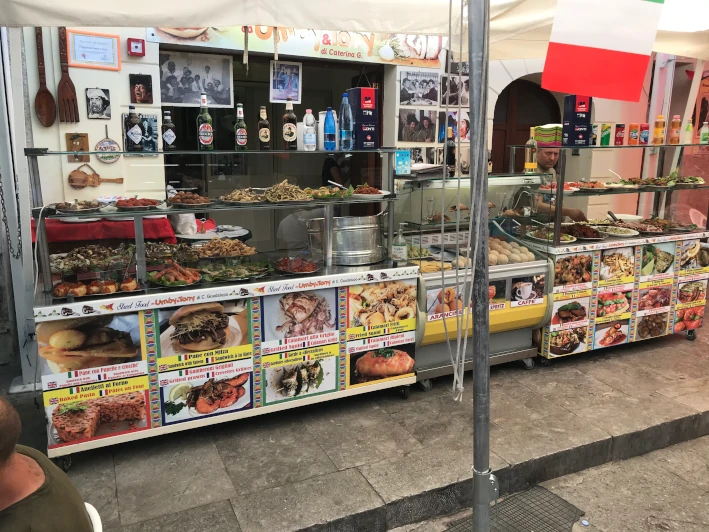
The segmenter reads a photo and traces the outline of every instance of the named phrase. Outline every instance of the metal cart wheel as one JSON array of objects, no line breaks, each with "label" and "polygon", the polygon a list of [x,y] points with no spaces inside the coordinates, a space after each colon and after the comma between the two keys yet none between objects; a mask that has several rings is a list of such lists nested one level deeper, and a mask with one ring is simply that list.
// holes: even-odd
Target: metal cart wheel
[{"label": "metal cart wheel", "polygon": [[553,364],[552,363],[551,359],[548,359],[544,357],[540,357],[540,362],[541,366],[545,367],[549,367]]},{"label": "metal cart wheel", "polygon": [[52,459],[56,466],[60,468],[62,471],[67,472],[69,471],[72,465],[72,459],[71,455],[66,455]]},{"label": "metal cart wheel", "polygon": [[535,359],[530,357],[529,358],[525,358],[521,360],[524,365],[525,369],[530,370],[534,369],[535,365]]},{"label": "metal cart wheel", "polygon": [[696,334],[695,330],[687,330],[686,333],[686,339],[690,341],[694,341],[696,338]]},{"label": "metal cart wheel", "polygon": [[406,386],[402,386],[399,391],[400,395],[402,399],[407,400],[409,397],[410,390],[410,386],[408,385]]},{"label": "metal cart wheel", "polygon": [[432,390],[433,384],[431,379],[424,379],[420,381],[419,380],[418,384],[422,391],[427,392]]}]

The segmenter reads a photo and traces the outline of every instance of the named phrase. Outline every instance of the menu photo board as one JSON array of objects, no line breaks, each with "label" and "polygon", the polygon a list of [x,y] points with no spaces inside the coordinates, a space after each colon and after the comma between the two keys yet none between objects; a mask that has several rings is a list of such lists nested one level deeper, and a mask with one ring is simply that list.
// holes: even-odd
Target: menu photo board
[{"label": "menu photo board", "polygon": [[263,390],[263,406],[337,391],[340,354],[340,328],[338,322],[338,288],[324,289],[261,297],[262,314],[261,379]]},{"label": "menu photo board", "polygon": [[159,354],[157,362],[162,421],[166,425],[253,408],[253,350],[250,311],[251,300],[233,300],[182,306],[178,308],[159,309],[158,313],[159,333]]},{"label": "menu photo board", "polygon": [[414,375],[415,361],[417,279],[387,281],[349,286],[347,292],[346,368],[348,388],[368,385]]},{"label": "menu photo board", "polygon": [[44,405],[48,422],[48,448],[55,448],[150,428],[148,392],[149,382],[145,353],[140,342],[145,320],[142,312],[112,316],[88,316],[42,323],[37,325],[37,336]]}]

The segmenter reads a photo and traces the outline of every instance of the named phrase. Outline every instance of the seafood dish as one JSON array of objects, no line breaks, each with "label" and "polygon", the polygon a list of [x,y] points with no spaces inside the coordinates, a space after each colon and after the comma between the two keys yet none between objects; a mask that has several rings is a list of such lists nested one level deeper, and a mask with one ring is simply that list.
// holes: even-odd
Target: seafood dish
[{"label": "seafood dish", "polygon": [[621,323],[616,322],[605,330],[605,332],[601,339],[597,343],[602,347],[606,347],[624,342],[626,340],[627,336],[625,332],[623,332]]},{"label": "seafood dish", "polygon": [[275,263],[275,267],[280,271],[288,273],[311,273],[320,269],[321,264],[309,259],[302,257],[295,258],[283,257]]},{"label": "seafood dish", "polygon": [[560,286],[571,284],[577,284],[591,282],[591,275],[593,259],[591,255],[573,255],[557,259],[555,267],[555,285]]},{"label": "seafood dish", "polygon": [[651,244],[643,245],[642,260],[641,275],[647,276],[656,273],[665,273],[671,268],[674,262],[674,255],[659,248]]},{"label": "seafood dish", "polygon": [[168,203],[175,205],[184,205],[188,206],[203,205],[210,204],[212,200],[210,198],[198,195],[194,193],[181,191],[176,194],[168,199]]},{"label": "seafood dish", "polygon": [[614,237],[621,236],[637,236],[639,232],[635,230],[623,227],[619,227],[610,225],[603,225],[601,226],[596,224],[594,227],[596,229],[602,234]]},{"label": "seafood dish", "polygon": [[624,221],[616,222],[615,225],[617,227],[628,229],[642,233],[662,233],[663,229],[658,226],[648,223],[640,222]]},{"label": "seafood dish", "polygon": [[701,248],[698,257],[699,264],[703,267],[709,266],[709,247],[707,247],[701,246]]},{"label": "seafood dish", "polygon": [[197,253],[200,258],[218,258],[225,257],[248,256],[252,255],[256,253],[256,248],[247,245],[238,239],[220,238],[216,238],[197,248]]},{"label": "seafood dish", "polygon": [[[534,239],[546,241],[553,241],[554,237],[554,233],[553,229],[549,228],[541,228],[527,233],[527,237]],[[562,233],[560,235],[560,243],[568,243],[575,242],[576,238],[568,234]]]},{"label": "seafood dish", "polygon": [[677,310],[675,319],[674,328],[675,333],[687,330],[693,330],[702,326],[704,313],[704,305],[701,306]]},{"label": "seafood dish", "polygon": [[77,247],[65,254],[51,255],[50,260],[50,268],[52,273],[58,275],[67,275],[77,273],[85,273],[91,271],[107,271],[125,268],[131,263],[134,255],[134,245],[122,246],[115,249],[95,244]]},{"label": "seafood dish", "polygon": [[289,184],[287,179],[267,189],[264,195],[267,201],[275,203],[280,202],[303,202],[312,201],[313,197],[296,185]]},{"label": "seafood dish", "polygon": [[279,304],[285,319],[281,324],[276,327],[276,331],[283,334],[283,338],[289,338],[320,333],[327,329],[332,330],[337,326],[328,302],[325,297],[321,297],[312,292],[302,292],[286,294],[279,299]]},{"label": "seafood dish", "polygon": [[201,277],[198,271],[192,268],[183,267],[176,263],[172,263],[171,265],[162,270],[158,271],[148,272],[147,276],[149,281],[163,286],[174,287],[191,285],[200,281]]},{"label": "seafood dish", "polygon": [[494,237],[490,237],[488,241],[488,265],[490,266],[529,262],[535,261],[536,257],[527,247],[521,246],[515,242],[510,242]]},{"label": "seafood dish", "polygon": [[349,311],[351,326],[372,326],[416,317],[417,303],[417,287],[415,283],[409,284],[399,281],[386,282],[349,286]]},{"label": "seafood dish", "polygon": [[648,315],[641,318],[637,325],[637,336],[643,339],[665,335],[668,317],[668,313],[660,313],[658,314]]},{"label": "seafood dish", "polygon": [[72,371],[109,365],[135,357],[138,353],[139,348],[134,345],[130,334],[108,327],[113,320],[113,316],[94,316],[96,317],[75,318],[41,323],[37,325],[36,333],[39,346],[38,352],[41,357],[57,366],[59,372]]},{"label": "seafood dish", "polygon": [[224,307],[218,303],[206,303],[181,307],[169,319],[169,323],[174,329],[170,337],[174,346],[193,352],[205,351],[222,347],[226,344],[229,327],[229,316],[224,313]]},{"label": "seafood dish", "polygon": [[679,286],[678,299],[681,303],[687,303],[697,301],[701,301],[706,299],[707,281],[692,281]]},{"label": "seafood dish", "polygon": [[401,350],[388,348],[384,348],[367,352],[356,360],[354,373],[358,383],[362,383],[375,380],[403,375],[412,372],[416,361],[406,352]]},{"label": "seafood dish", "polygon": [[680,266],[685,269],[696,268],[698,263],[696,259],[701,249],[700,241],[696,240],[694,241],[686,241],[682,243],[682,251],[680,261]]},{"label": "seafood dish", "polygon": [[244,385],[249,379],[250,373],[243,373],[231,378],[224,379],[217,381],[210,379],[200,386],[193,387],[187,395],[186,402],[187,406],[193,408],[200,414],[210,414],[221,408],[227,408],[235,404],[246,392]]},{"label": "seafood dish", "polygon": [[569,225],[562,225],[561,230],[562,233],[570,235],[580,240],[600,240],[604,238],[598,230],[589,225],[583,224],[578,224],[574,223]]},{"label": "seafood dish", "polygon": [[215,264],[204,266],[200,266],[198,269],[202,276],[202,282],[210,282],[251,279],[266,276],[271,270],[270,266],[266,263],[262,262],[256,262],[237,265]]},{"label": "seafood dish", "polygon": [[323,186],[316,189],[310,188],[305,188],[304,192],[311,195],[316,199],[337,199],[352,196],[354,190],[351,186],[347,189],[343,189],[338,187],[329,187]]},{"label": "seafood dish", "polygon": [[620,251],[613,251],[609,250],[603,252],[601,264],[601,272],[600,276],[601,280],[610,280],[634,276],[634,259],[632,254],[632,250],[627,253]]},{"label": "seafood dish", "polygon": [[189,244],[185,243],[173,244],[168,244],[161,242],[145,242],[146,254],[146,260],[149,265],[164,264],[169,259],[180,263],[187,262],[196,262],[199,258],[196,249]]},{"label": "seafood dish", "polygon": [[660,287],[641,290],[639,295],[638,310],[643,310],[666,307],[670,306],[672,286]]},{"label": "seafood dish", "polygon": [[573,353],[578,348],[580,344],[586,341],[587,330],[585,327],[553,332],[550,333],[550,349],[551,353],[559,355]]},{"label": "seafood dish", "polygon": [[108,396],[82,401],[75,401],[61,404],[55,408],[52,414],[52,423],[57,432],[60,439],[64,442],[76,441],[94,437],[97,433],[101,423],[116,423],[124,421],[142,421],[146,415],[145,392],[130,392],[130,393]]},{"label": "seafood dish", "polygon": [[632,292],[623,293],[619,292],[607,292],[598,295],[597,310],[597,317],[605,317],[618,316],[630,311],[630,302],[629,300],[632,296]]},{"label": "seafood dish", "polygon": [[69,295],[76,297],[82,297],[88,295],[93,295],[110,294],[118,292],[130,292],[138,289],[138,285],[136,279],[132,277],[127,277],[121,281],[109,280],[95,280],[86,284],[82,282],[63,282],[58,284],[53,287],[53,296],[59,298],[63,298]]},{"label": "seafood dish", "polygon": [[261,203],[267,201],[264,195],[255,191],[253,188],[247,188],[245,189],[237,189],[226,195],[218,198],[222,201],[232,203]]},{"label": "seafood dish", "polygon": [[280,383],[276,383],[277,390],[282,396],[290,398],[299,396],[311,392],[315,392],[322,382],[324,377],[324,369],[319,361],[312,361],[285,367],[279,373]]},{"label": "seafood dish", "polygon": [[73,202],[62,202],[55,204],[55,210],[62,212],[86,212],[98,210],[100,207],[99,201],[89,200],[83,200]]},{"label": "seafood dish", "polygon": [[572,301],[559,307],[556,313],[556,317],[559,323],[566,323],[584,320],[587,316],[586,308],[576,301]]},{"label": "seafood dish", "polygon": [[144,199],[132,198],[126,199],[121,199],[116,202],[115,206],[120,209],[143,208],[143,209],[155,207],[163,202],[161,201],[152,199],[142,198]]},{"label": "seafood dish", "polygon": [[354,189],[353,194],[358,194],[375,195],[382,194],[382,191],[374,187],[367,185],[359,185]]}]

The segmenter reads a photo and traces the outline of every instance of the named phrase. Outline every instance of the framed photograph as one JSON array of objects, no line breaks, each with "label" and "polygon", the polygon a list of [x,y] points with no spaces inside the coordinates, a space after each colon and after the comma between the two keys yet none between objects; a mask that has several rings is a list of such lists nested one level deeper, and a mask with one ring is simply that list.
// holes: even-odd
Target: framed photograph
[{"label": "framed photograph", "polygon": [[399,121],[398,140],[404,142],[432,143],[436,141],[436,119],[437,112],[412,109],[399,109]]},{"label": "framed photograph", "polygon": [[459,104],[467,108],[470,102],[469,87],[469,79],[467,76],[447,75],[441,76],[441,85],[440,89],[441,97],[441,105],[457,105]]},{"label": "framed photograph", "polygon": [[437,72],[425,71],[412,71],[402,70],[400,80],[400,105],[434,106],[438,104],[439,98],[439,75]]},{"label": "framed photograph", "polygon": [[130,101],[134,104],[153,104],[152,81],[152,76],[145,74],[129,74],[130,92]]},{"label": "framed photograph", "polygon": [[233,72],[232,58],[227,56],[166,51],[161,51],[159,58],[160,66],[160,88],[162,104],[171,106],[188,107],[199,107],[201,91],[206,93],[209,107],[226,108],[234,108],[232,86]]},{"label": "framed photograph", "polygon": [[457,111],[450,111],[449,110],[447,120],[445,116],[446,112],[440,112],[438,118],[439,125],[438,134],[438,142],[444,142],[447,140],[446,135],[446,127],[452,127],[453,129],[454,140],[464,142],[470,142],[470,123],[468,111],[461,111],[459,118]]},{"label": "framed photograph", "polygon": [[416,147],[414,148],[410,148],[411,158],[411,164],[420,164],[425,162],[424,158],[425,154],[425,148]]},{"label": "framed photograph", "polygon": [[437,164],[437,148],[431,147],[427,148],[425,148],[426,154],[426,161],[424,161],[428,164]]},{"label": "framed photograph", "polygon": [[66,29],[67,45],[68,65],[72,67],[119,71],[121,68],[120,37],[116,35],[79,31]]},{"label": "framed photograph", "polygon": [[[157,152],[158,148],[158,115],[144,114],[138,114],[142,124],[143,134],[143,152],[127,153],[123,154],[127,157],[134,156],[157,156],[157,153],[151,155],[151,152]],[[124,151],[127,145],[125,125],[128,114],[124,113],[122,115],[122,124],[124,144]]]},{"label": "framed photograph", "polygon": [[451,62],[449,67],[447,60],[447,58],[445,64],[446,73],[455,74],[460,74],[465,76],[469,76],[469,62],[464,62],[458,61],[456,57],[457,53],[453,52],[449,52],[451,55]]},{"label": "framed photograph", "polygon": [[300,63],[281,61],[276,61],[270,60],[270,66],[271,82],[269,90],[270,103],[285,103],[287,98],[291,98],[294,105],[301,103],[302,87],[302,64]]},{"label": "framed photograph", "polygon": [[94,88],[86,89],[86,95],[87,115],[89,119],[111,119],[111,109],[110,92],[108,89]]}]

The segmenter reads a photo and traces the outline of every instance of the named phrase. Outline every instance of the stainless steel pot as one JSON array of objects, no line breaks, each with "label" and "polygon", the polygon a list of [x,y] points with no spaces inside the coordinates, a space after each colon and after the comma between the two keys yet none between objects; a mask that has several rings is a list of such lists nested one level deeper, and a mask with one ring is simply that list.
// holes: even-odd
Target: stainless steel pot
[{"label": "stainless steel pot", "polygon": [[[372,264],[382,261],[386,255],[386,250],[383,244],[384,238],[383,234],[386,213],[373,216],[351,217],[333,217],[332,254],[333,264],[337,265],[350,266]],[[308,224],[308,231],[311,248],[314,256],[320,258],[324,256],[323,244],[324,218],[311,219]]]}]

